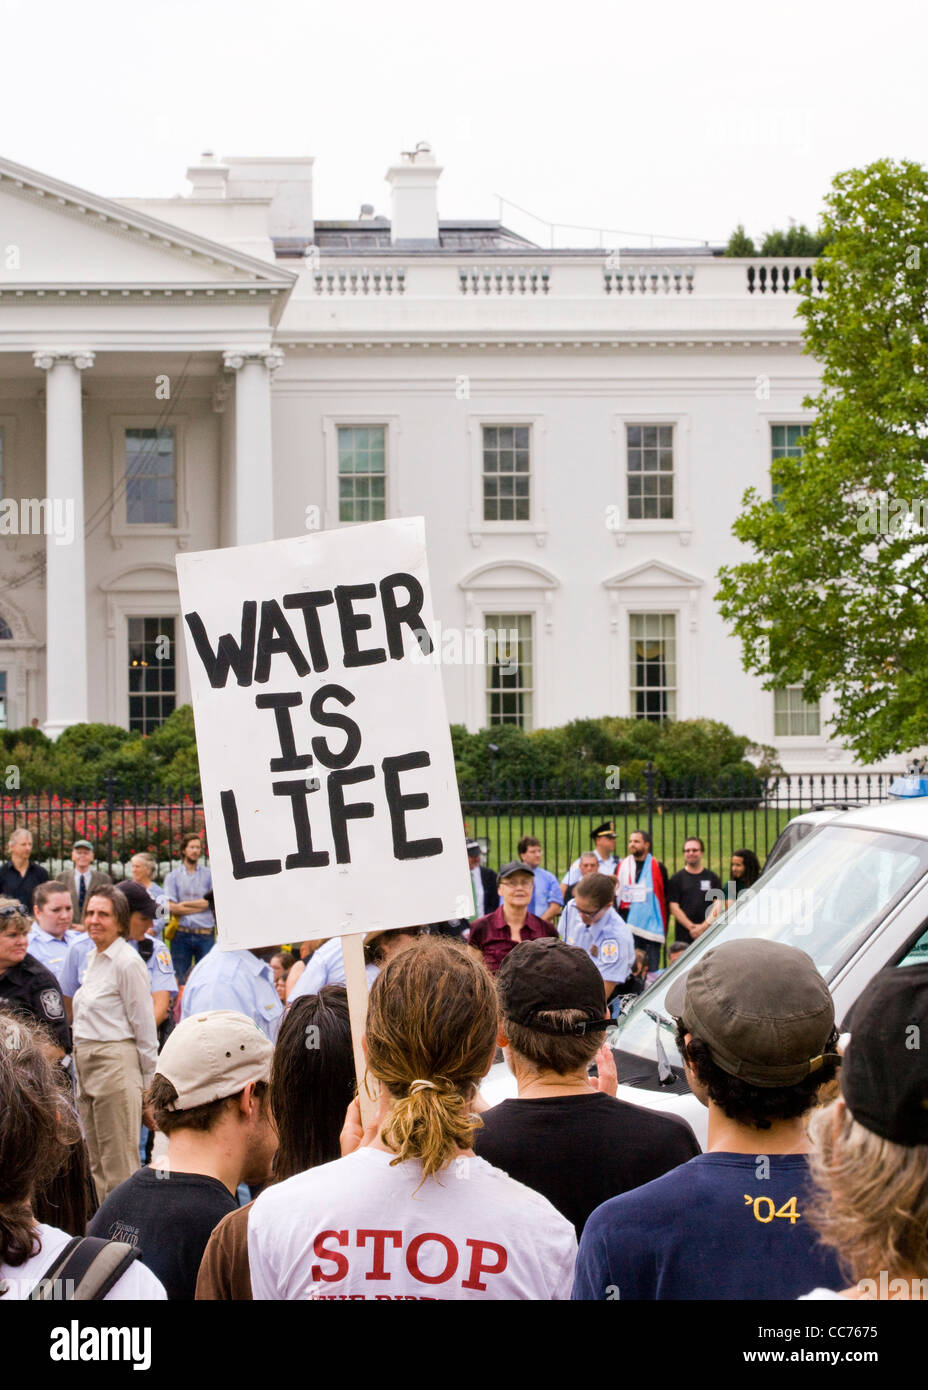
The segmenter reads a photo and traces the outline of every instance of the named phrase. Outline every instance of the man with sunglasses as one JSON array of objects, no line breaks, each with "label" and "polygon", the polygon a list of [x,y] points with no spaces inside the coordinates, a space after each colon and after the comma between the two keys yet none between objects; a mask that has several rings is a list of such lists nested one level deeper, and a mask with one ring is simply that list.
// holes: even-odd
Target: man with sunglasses
[{"label": "man with sunglasses", "polygon": [[632,930],[616,911],[614,906],[615,882],[611,876],[599,873],[590,873],[577,883],[574,895],[563,915],[563,938],[567,944],[581,948],[590,956],[602,976],[607,1004],[630,990],[625,988],[635,968],[635,946]]},{"label": "man with sunglasses", "polygon": [[57,1057],[63,1057],[71,1052],[71,1038],[62,997],[55,976],[28,952],[29,922],[19,902],[8,898],[0,898],[0,1007],[29,1016],[43,1026],[51,1037],[53,1050]]}]

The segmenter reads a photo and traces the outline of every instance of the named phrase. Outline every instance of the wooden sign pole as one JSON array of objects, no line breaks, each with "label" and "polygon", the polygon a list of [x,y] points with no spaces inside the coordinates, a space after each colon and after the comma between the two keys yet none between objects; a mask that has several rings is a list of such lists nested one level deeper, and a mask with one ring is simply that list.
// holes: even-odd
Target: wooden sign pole
[{"label": "wooden sign pole", "polygon": [[368,1000],[368,991],[363,947],[364,933],[352,933],[341,937],[347,991],[354,1060],[359,1094],[362,1124],[365,1129],[372,1119],[378,1103],[378,1085],[370,1076],[365,1081],[366,1065],[361,1042],[365,1029]]}]

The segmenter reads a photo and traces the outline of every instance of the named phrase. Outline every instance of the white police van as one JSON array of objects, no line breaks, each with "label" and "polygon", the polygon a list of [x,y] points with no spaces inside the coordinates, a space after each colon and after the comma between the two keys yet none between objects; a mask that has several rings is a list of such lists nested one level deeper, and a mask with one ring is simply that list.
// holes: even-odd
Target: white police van
[{"label": "white police van", "polygon": [[[881,968],[928,962],[928,794],[928,779],[921,779],[925,789],[916,797],[853,809],[824,820],[760,877],[647,991],[635,998],[610,1035],[619,1079],[618,1098],[686,1118],[703,1147],[706,1143],[707,1111],[689,1091],[675,1040],[675,1025],[663,1007],[668,987],[706,951],[726,941],[756,936],[796,946],[810,954],[833,994],[839,1031],[852,1006]],[[490,1105],[516,1093],[514,1082],[502,1063],[495,1066],[480,1090]]]}]

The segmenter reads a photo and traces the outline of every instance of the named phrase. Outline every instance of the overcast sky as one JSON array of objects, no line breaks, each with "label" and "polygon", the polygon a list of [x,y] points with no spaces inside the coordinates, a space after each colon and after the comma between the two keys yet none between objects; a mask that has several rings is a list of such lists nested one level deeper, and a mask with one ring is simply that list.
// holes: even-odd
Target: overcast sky
[{"label": "overcast sky", "polygon": [[[207,148],[226,155],[314,155],[316,216],[356,217],[362,201],[389,215],[385,170],[403,150],[429,140],[444,171],[438,190],[441,216],[496,217],[499,193],[548,222],[723,242],[738,221],[755,235],[794,218],[814,225],[834,173],[883,157],[928,159],[925,62],[928,21],[924,0],[882,0],[875,6],[836,0],[780,0],[773,6],[723,0],[701,6],[669,0],[657,5],[609,0],[538,0],[531,4],[502,0],[353,0],[352,4],[230,0],[45,0],[0,0],[3,76],[0,85],[0,154],[103,196],[169,196],[188,191],[184,170]],[[507,208],[508,224],[548,244],[546,228]],[[596,245],[596,233],[571,232],[560,226],[556,245]],[[604,244],[646,244],[646,237],[612,235]]]}]

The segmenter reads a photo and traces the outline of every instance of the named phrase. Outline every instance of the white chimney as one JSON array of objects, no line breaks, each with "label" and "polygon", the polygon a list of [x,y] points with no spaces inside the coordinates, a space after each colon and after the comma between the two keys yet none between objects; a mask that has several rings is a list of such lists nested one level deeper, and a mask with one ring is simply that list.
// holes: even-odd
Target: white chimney
[{"label": "white chimney", "polygon": [[272,237],[302,236],[311,238],[314,233],[313,208],[313,157],[225,157],[228,168],[228,198],[269,199],[268,234]]},{"label": "white chimney", "polygon": [[226,198],[226,182],[228,175],[228,168],[220,162],[216,154],[211,151],[201,153],[200,163],[188,168],[186,176],[192,185],[192,198]]},{"label": "white chimney", "polygon": [[414,151],[401,153],[401,163],[388,168],[386,179],[391,186],[391,244],[410,247],[437,248],[439,244],[439,230],[437,200],[437,186],[442,170],[437,164],[428,142],[419,142]]}]

